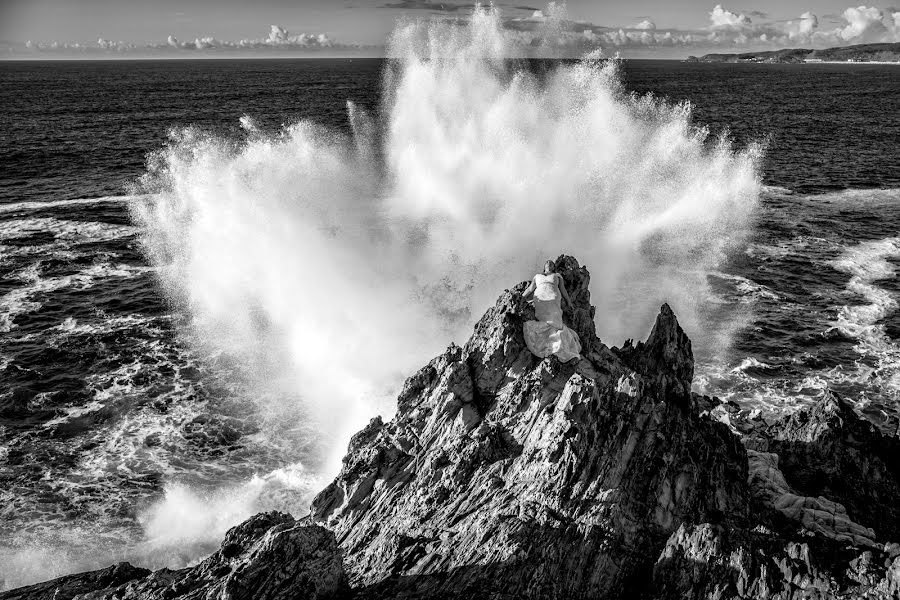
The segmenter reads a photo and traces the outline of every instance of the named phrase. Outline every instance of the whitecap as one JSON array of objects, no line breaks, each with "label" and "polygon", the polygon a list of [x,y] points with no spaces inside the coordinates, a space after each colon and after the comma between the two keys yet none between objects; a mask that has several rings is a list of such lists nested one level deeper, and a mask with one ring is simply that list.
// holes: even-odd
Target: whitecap
[{"label": "whitecap", "polygon": [[124,196],[108,196],[92,198],[88,198],[61,200],[31,201],[7,203],[0,203],[0,215],[5,214],[38,210],[50,208],[81,207],[88,205],[92,205],[108,203],[116,203],[123,204],[135,199],[135,196],[129,195]]}]

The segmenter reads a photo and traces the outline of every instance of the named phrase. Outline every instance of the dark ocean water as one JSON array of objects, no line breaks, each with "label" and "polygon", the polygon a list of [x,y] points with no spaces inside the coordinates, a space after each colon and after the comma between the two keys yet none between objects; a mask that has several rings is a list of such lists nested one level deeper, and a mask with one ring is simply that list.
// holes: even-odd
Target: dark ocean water
[{"label": "dark ocean water", "polygon": [[[349,135],[348,100],[377,115],[381,99],[382,60],[181,61],[0,63],[0,588],[122,558],[155,565],[192,561],[201,549],[252,508],[265,488],[268,506],[303,511],[292,489],[320,485],[310,473],[293,467],[309,434],[289,421],[262,426],[246,409],[248,389],[228,357],[203,354],[182,335],[184,317],[168,301],[138,243],[139,229],[128,212],[130,187],[145,171],[148,153],[165,145],[170,129],[192,125],[226,138],[244,135],[239,120],[248,114],[262,133],[276,133],[284,125],[307,119]],[[623,66],[626,89],[693,103],[693,121],[743,144],[764,140],[763,195],[747,245],[708,277],[719,301],[742,315],[725,351],[700,356],[696,388],[774,414],[808,403],[830,387],[850,397],[859,411],[888,432],[900,429],[900,142],[900,69],[894,66],[844,65],[725,65],[632,60]],[[236,492],[217,493],[225,482],[243,482]],[[164,492],[170,500],[162,510],[151,508]],[[199,497],[179,484],[209,491]]]}]

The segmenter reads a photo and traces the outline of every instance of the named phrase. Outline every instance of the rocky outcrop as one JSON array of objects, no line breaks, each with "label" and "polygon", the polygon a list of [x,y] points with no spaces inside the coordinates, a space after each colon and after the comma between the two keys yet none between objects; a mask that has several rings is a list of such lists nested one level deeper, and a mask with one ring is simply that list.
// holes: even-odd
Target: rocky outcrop
[{"label": "rocky outcrop", "polygon": [[[352,438],[339,475],[314,499],[309,517],[301,522],[280,513],[261,514],[230,530],[220,550],[190,570],[149,572],[125,564],[9,592],[0,598],[162,599],[405,598],[575,599],[579,598],[698,599],[900,598],[900,476],[900,444],[857,416],[849,404],[831,392],[813,406],[771,424],[737,405],[691,393],[694,364],[690,341],[667,304],[663,306],[646,341],[609,348],[596,337],[587,270],[569,256],[555,261],[573,300],[563,317],[582,339],[583,358],[573,365],[536,357],[526,350],[522,330],[534,311],[522,298],[524,283],[504,292],[478,323],[464,348],[453,345],[405,381],[393,420],[374,419]],[[192,423],[200,444],[206,434],[228,436],[228,429],[208,419]]]},{"label": "rocky outcrop", "polygon": [[763,527],[749,531],[708,524],[692,525],[684,524],[669,539],[653,571],[654,598],[661,600],[710,600],[765,599],[774,600],[842,598],[853,599],[888,599],[900,597],[900,547],[896,546],[874,550],[862,550],[834,543],[829,539],[816,536],[807,536],[791,541]]},{"label": "rocky outcrop", "polygon": [[821,400],[812,406],[781,419],[761,435],[756,446],[778,455],[778,465],[788,483],[798,492],[806,496],[824,497],[841,504],[850,518],[874,532],[873,537],[881,542],[900,541],[900,440],[884,435],[871,423],[859,417],[845,400],[828,391]]},{"label": "rocky outcrop", "polygon": [[876,427],[858,416],[847,401],[829,391],[818,402],[770,424],[735,407],[714,407],[711,412],[739,430],[747,447],[753,528],[724,528],[712,524],[684,525],[669,539],[654,568],[654,598],[728,599],[855,598],[900,599],[900,547],[897,543],[897,506],[900,462],[900,442],[879,432]]},{"label": "rocky outcrop", "polygon": [[133,580],[143,578],[151,574],[149,570],[132,566],[124,562],[107,568],[95,571],[64,576],[53,580],[0,593],[0,600],[71,600],[89,593],[113,589]]},{"label": "rocky outcrop", "polygon": [[234,600],[300,600],[335,600],[346,597],[348,590],[340,553],[332,533],[316,525],[304,525],[285,513],[270,512],[256,515],[228,532],[219,550],[195,567],[176,571],[165,569],[153,572],[124,563],[104,570],[74,575],[0,594],[1,600],[211,600],[215,598]]},{"label": "rocky outcrop", "polygon": [[562,365],[553,357],[540,360],[525,348],[521,324],[530,317],[519,287],[505,292],[480,321],[465,348],[453,346],[407,381],[394,418],[389,424],[376,419],[352,440],[339,477],[312,502],[312,518],[335,531],[352,584],[365,596],[392,597],[600,598],[629,597],[646,586],[646,577],[667,538],[684,522],[743,524],[748,516],[747,459],[742,445],[725,427],[692,411],[690,389],[693,366],[690,343],[670,309],[664,306],[646,343],[612,352],[595,337],[587,271],[567,256],[556,262],[574,301],[565,314],[587,351],[578,365]]},{"label": "rocky outcrop", "polygon": [[751,492],[756,500],[764,507],[776,510],[785,517],[797,522],[807,531],[816,533],[840,542],[846,542],[856,546],[875,546],[875,532],[871,529],[852,521],[843,505],[823,496],[806,496],[796,493],[788,483],[779,467],[779,458],[777,454],[748,450],[748,458]]}]

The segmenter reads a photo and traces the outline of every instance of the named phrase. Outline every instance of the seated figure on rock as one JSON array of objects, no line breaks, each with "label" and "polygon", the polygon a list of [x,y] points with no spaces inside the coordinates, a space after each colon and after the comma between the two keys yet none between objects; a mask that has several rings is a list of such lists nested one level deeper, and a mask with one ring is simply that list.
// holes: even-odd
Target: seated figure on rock
[{"label": "seated figure on rock", "polygon": [[537,320],[524,323],[524,336],[527,347],[534,354],[542,358],[555,354],[563,363],[580,359],[581,345],[578,335],[563,323],[561,299],[571,304],[562,276],[555,272],[554,262],[549,260],[545,263],[543,273],[536,274],[523,294],[524,300],[533,300]]}]

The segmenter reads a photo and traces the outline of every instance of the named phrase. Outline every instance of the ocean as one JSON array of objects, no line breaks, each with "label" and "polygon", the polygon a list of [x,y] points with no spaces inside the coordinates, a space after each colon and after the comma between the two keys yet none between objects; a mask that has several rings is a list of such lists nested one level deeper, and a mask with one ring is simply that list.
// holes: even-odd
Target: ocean
[{"label": "ocean", "polygon": [[892,65],[816,65],[708,64],[633,60],[619,65],[545,61],[433,66],[410,60],[239,60],[0,62],[0,590],[125,559],[144,566],[184,566],[216,547],[226,529],[259,510],[276,508],[302,515],[310,499],[333,475],[349,435],[378,413],[388,415],[402,381],[451,342],[464,343],[473,323],[503,289],[530,278],[544,257],[569,252],[590,268],[600,336],[610,346],[645,337],[661,301],[670,302],[695,345],[695,391],[736,402],[770,419],[815,401],[828,387],[846,396],[860,413],[888,433],[900,433],[900,72]]}]

